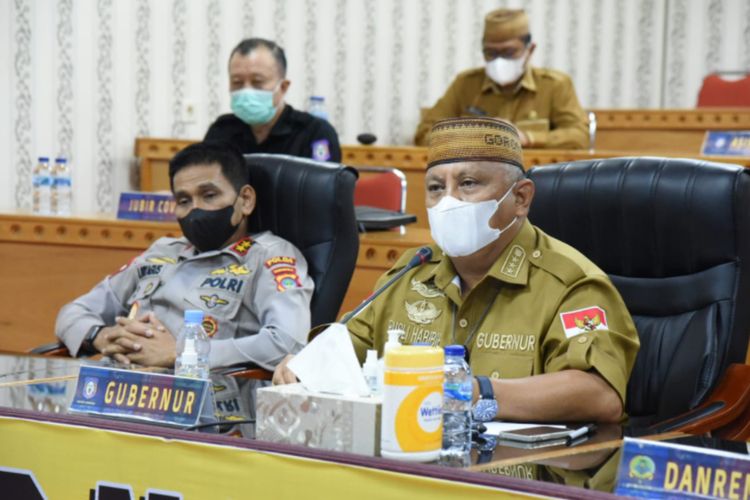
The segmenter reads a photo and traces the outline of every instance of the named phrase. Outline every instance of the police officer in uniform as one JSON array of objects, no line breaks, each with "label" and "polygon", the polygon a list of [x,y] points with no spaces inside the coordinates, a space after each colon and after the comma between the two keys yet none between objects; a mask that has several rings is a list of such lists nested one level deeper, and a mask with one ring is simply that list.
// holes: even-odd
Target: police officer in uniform
[{"label": "police officer in uniform", "polygon": [[[622,418],[627,383],[640,344],[634,325],[622,299],[604,272],[573,248],[549,236],[526,219],[534,194],[534,183],[523,175],[520,138],[511,123],[492,118],[455,118],[438,122],[431,131],[426,178],[426,205],[434,244],[431,261],[410,271],[347,324],[358,356],[363,359],[367,349],[382,351],[388,328],[403,329],[402,343],[428,342],[437,345],[464,344],[470,352],[470,365],[475,376],[475,417],[530,421],[618,421]],[[295,379],[284,362],[276,368],[275,383],[287,382]],[[377,285],[384,283],[413,257],[415,250],[407,252]]]},{"label": "police officer in uniform", "polygon": [[[172,367],[175,361],[175,337],[183,323],[185,309],[202,309],[205,313],[204,327],[211,338],[210,364],[212,368],[248,361],[272,370],[285,355],[298,351],[304,345],[310,325],[309,307],[313,288],[304,257],[292,244],[268,232],[247,235],[247,221],[255,206],[256,192],[247,182],[246,164],[239,153],[221,144],[197,143],[179,152],[170,163],[170,177],[178,221],[185,237],[160,239],[134,260],[103,280],[90,291],[62,308],[56,321],[56,334],[73,355],[102,353],[126,364]],[[134,306],[139,310],[133,319],[127,317]]]},{"label": "police officer in uniform", "polygon": [[535,148],[572,149],[586,147],[588,142],[587,131],[587,120],[576,95],[573,84],[569,76],[556,70],[532,67],[529,62],[536,46],[531,40],[527,16],[523,10],[498,9],[486,15],[483,42],[483,54],[486,62],[485,66],[468,70],[458,75],[444,95],[431,109],[426,110],[417,128],[414,141],[418,145],[426,145],[428,132],[435,122],[446,118],[464,116],[493,116],[511,121],[519,130],[522,146]]},{"label": "police officer in uniform", "polygon": [[285,154],[310,158],[321,161],[341,162],[341,153],[337,133],[328,121],[305,112],[296,110],[284,101],[291,82],[286,78],[287,62],[283,49],[273,41],[257,38],[242,40],[232,51],[229,62],[229,76],[232,113],[220,116],[208,129],[204,140],[229,142],[244,154],[259,153]]}]

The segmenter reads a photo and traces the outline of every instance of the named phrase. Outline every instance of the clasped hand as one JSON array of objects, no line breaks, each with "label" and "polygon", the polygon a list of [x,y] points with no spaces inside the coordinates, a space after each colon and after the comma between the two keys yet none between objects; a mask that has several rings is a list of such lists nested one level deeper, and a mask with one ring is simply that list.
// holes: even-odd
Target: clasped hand
[{"label": "clasped hand", "polygon": [[173,367],[175,360],[175,338],[159,320],[154,313],[151,312],[136,319],[130,319],[123,317],[117,317],[115,325],[103,328],[94,340],[94,347],[103,354],[111,357],[118,362],[126,365],[135,364],[146,366]]}]

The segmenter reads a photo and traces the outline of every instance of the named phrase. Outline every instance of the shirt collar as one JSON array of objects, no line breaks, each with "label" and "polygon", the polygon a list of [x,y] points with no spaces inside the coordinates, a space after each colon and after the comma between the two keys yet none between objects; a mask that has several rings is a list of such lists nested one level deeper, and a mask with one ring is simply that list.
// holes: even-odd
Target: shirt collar
[{"label": "shirt collar", "polygon": [[269,136],[276,136],[287,135],[291,134],[293,130],[290,124],[290,120],[293,109],[290,105],[284,103],[284,108],[281,114],[269,133]]},{"label": "shirt collar", "polygon": [[[532,92],[536,92],[537,88],[533,73],[530,65],[527,65],[524,73],[519,83],[512,93],[515,94],[521,87]],[[484,93],[492,92],[498,94],[504,93],[500,86],[490,78],[489,78],[485,72],[481,88],[481,92]]]},{"label": "shirt collar", "polygon": [[531,255],[536,244],[536,234],[528,219],[524,219],[522,226],[518,233],[510,243],[506,247],[490,269],[487,275],[504,282],[512,284],[525,285],[528,283],[529,262],[529,256]]},{"label": "shirt collar", "polygon": [[245,236],[238,241],[222,249],[200,252],[185,238],[184,239],[188,244],[179,252],[178,256],[179,260],[185,260],[193,258],[199,258],[210,257],[222,254],[229,255],[239,262],[241,262],[243,257],[246,255],[254,243],[254,240],[249,236]]},{"label": "shirt collar", "polygon": [[[487,275],[495,279],[509,284],[524,285],[528,284],[528,277],[529,267],[528,258],[534,250],[536,243],[536,233],[529,220],[525,219],[517,235],[511,241],[488,271]],[[443,254],[439,263],[432,269],[428,279],[432,278],[435,285],[443,291],[452,283],[457,274],[451,260]]]}]

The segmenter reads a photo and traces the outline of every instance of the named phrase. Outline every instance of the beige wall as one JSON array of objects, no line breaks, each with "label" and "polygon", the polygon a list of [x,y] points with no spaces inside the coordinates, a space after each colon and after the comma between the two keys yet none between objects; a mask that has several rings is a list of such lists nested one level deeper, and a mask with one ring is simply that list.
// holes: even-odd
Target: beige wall
[{"label": "beige wall", "polygon": [[[712,69],[750,68],[750,23],[750,3],[746,0],[143,0],[0,0],[0,150],[6,152],[0,165],[0,210],[30,206],[30,172],[37,155],[67,153],[74,167],[75,212],[84,213],[113,210],[118,192],[132,187],[132,142],[137,135],[199,138],[216,115],[229,110],[225,66],[229,51],[242,36],[253,35],[276,39],[287,49],[292,85],[287,99],[294,106],[304,108],[309,94],[325,95],[331,120],[346,143],[353,143],[358,132],[373,131],[381,144],[408,144],[421,107],[433,104],[457,72],[480,63],[479,47],[483,14],[496,6],[525,6],[531,14],[533,35],[539,46],[532,62],[570,72],[585,107],[692,107],[703,75]],[[195,111],[186,117],[189,104]]]}]

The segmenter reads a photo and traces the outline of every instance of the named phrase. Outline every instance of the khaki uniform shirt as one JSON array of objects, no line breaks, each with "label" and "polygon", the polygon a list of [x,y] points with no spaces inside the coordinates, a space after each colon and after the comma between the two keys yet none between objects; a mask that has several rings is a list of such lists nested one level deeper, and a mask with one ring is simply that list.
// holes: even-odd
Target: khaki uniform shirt
[{"label": "khaki uniform shirt", "polygon": [[[595,370],[617,391],[624,403],[627,383],[639,346],[639,340],[632,320],[620,296],[604,272],[573,248],[551,237],[525,221],[520,231],[496,261],[482,281],[462,299],[459,278],[450,260],[435,246],[431,261],[408,272],[347,325],[359,358],[364,359],[367,348],[382,350],[389,328],[402,328],[405,333],[401,343],[427,342],[435,345],[464,344],[470,352],[470,364],[474,374],[500,378],[516,378],[568,369]],[[378,286],[406,264],[415,252],[409,250],[379,282]]]},{"label": "khaki uniform shirt", "polygon": [[176,337],[183,323],[185,309],[202,309],[205,313],[204,328],[211,337],[210,367],[221,367],[243,362],[252,362],[266,369],[273,369],[286,354],[298,352],[305,343],[310,324],[310,302],[314,285],[307,273],[307,263],[299,250],[290,243],[268,232],[243,239],[224,249],[200,253],[184,238],[161,238],[117,273],[107,277],[89,292],[62,308],[56,321],[56,334],[75,356],[87,332],[94,326],[112,326],[116,316],[126,316],[134,302],[139,302],[139,315],[153,311],[171,333]]},{"label": "khaki uniform shirt", "polygon": [[433,107],[425,112],[415,134],[415,145],[426,145],[429,132],[436,121],[447,118],[474,116],[484,113],[488,116],[509,120],[526,133],[531,143],[529,147],[535,148],[568,149],[585,148],[588,144],[587,119],[576,95],[571,79],[565,74],[551,69],[528,67],[517,87],[511,91],[504,91],[486,75],[484,67],[468,70],[458,75],[446,92]]}]

